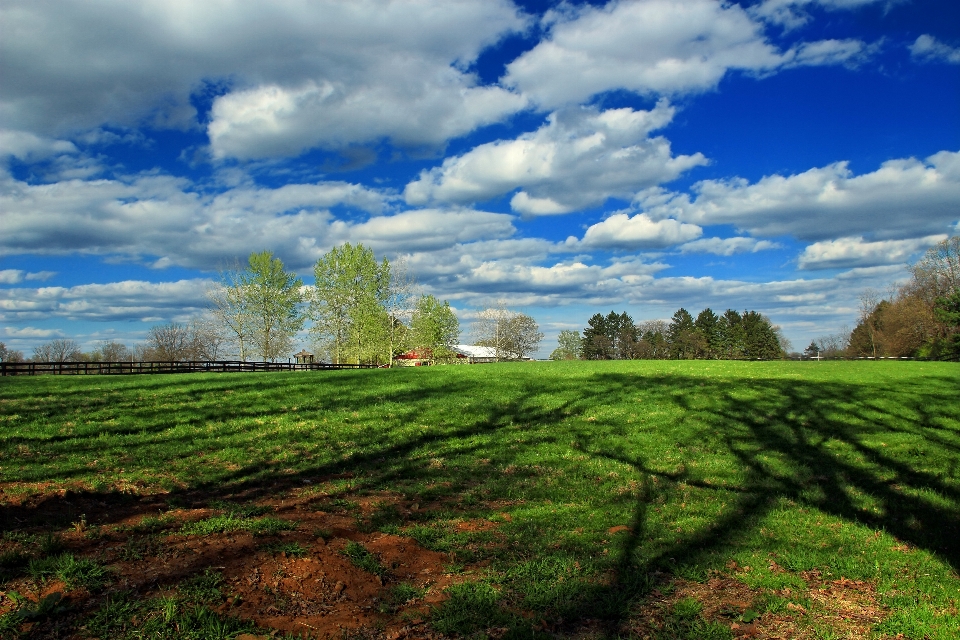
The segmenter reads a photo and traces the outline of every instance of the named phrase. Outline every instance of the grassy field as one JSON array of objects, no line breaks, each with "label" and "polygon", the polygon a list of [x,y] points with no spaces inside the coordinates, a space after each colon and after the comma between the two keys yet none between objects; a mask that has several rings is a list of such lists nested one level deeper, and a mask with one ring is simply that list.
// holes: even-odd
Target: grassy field
[{"label": "grassy field", "polygon": [[293,637],[379,638],[474,637],[608,638],[859,637],[958,638],[960,623],[960,365],[916,362],[676,362],[533,363],[332,372],[0,379],[0,635],[40,637],[265,637],[272,628]]}]

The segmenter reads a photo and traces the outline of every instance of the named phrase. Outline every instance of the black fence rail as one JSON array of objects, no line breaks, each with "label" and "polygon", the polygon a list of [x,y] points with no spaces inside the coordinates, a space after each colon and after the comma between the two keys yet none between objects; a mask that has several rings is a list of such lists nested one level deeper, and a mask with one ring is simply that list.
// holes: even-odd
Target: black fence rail
[{"label": "black fence rail", "polygon": [[235,372],[308,371],[377,368],[378,365],[366,364],[337,364],[313,363],[222,361],[194,361],[186,362],[151,361],[141,362],[0,362],[0,376],[29,375],[121,375],[144,374],[216,372],[220,373]]}]

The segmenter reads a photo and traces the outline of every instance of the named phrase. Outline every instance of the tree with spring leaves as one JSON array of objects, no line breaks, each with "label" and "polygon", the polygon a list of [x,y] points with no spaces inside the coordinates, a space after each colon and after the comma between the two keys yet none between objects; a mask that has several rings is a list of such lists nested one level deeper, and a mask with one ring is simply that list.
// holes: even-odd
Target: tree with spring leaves
[{"label": "tree with spring leaves", "polygon": [[443,360],[454,356],[452,349],[458,342],[460,334],[459,322],[447,301],[440,302],[437,298],[431,295],[421,296],[412,315],[409,343],[417,350],[431,353],[434,359]]},{"label": "tree with spring leaves", "polygon": [[562,330],[558,336],[558,346],[550,355],[550,360],[574,360],[580,357],[582,343],[582,339],[579,332],[571,330]]},{"label": "tree with spring leaves", "polygon": [[301,308],[304,301],[302,290],[302,281],[293,274],[285,271],[282,261],[267,250],[250,255],[246,281],[246,289],[249,300],[251,327],[251,339],[255,352],[265,360],[272,361],[293,351],[293,337],[303,326],[305,318]]},{"label": "tree with spring leaves", "polygon": [[294,335],[303,327],[305,318],[301,308],[303,302],[302,281],[293,274],[286,271],[281,260],[267,250],[249,255],[247,266],[241,269],[238,265],[233,269],[221,273],[220,281],[208,293],[214,317],[237,348],[240,359],[246,361],[252,354],[266,360],[276,360],[292,351]]},{"label": "tree with spring leaves", "polygon": [[335,363],[340,363],[349,358],[358,363],[376,363],[390,361],[390,318],[386,308],[390,295],[390,266],[386,258],[378,264],[372,250],[360,244],[355,246],[346,243],[333,249],[319,259],[314,268],[316,282],[311,300],[311,313],[314,323],[311,333],[322,343],[326,344]]}]

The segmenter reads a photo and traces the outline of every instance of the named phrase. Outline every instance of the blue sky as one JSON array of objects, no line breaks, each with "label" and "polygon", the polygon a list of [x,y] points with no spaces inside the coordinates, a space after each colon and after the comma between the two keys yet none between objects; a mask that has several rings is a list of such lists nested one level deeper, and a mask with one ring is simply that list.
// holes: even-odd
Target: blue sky
[{"label": "blue sky", "polygon": [[537,319],[546,336],[540,356],[548,354],[562,329],[581,329],[592,313],[627,310],[636,320],[666,319],[678,308],[759,310],[781,327],[799,351],[814,337],[854,326],[859,294],[868,288],[889,292],[923,250],[960,230],[960,6],[953,0],[644,0],[588,4],[491,0],[205,2],[4,2],[0,19],[0,341],[25,352],[54,337],[70,337],[92,350],[100,340],[141,341],[152,324],[186,320],[204,311],[206,290],[218,269],[257,250],[270,249],[309,283],[316,258],[340,242],[362,242],[384,257],[404,259],[424,291],[451,301],[466,332],[476,310],[500,301]]}]

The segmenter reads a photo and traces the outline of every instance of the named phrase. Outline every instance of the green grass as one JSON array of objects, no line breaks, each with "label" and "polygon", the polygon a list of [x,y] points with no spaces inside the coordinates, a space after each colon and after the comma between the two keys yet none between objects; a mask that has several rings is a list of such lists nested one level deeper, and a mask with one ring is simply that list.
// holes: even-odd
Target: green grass
[{"label": "green grass", "polygon": [[[275,494],[323,485],[320,509],[354,512],[363,529],[405,533],[428,548],[453,553],[458,564],[486,561],[483,576],[435,612],[435,627],[466,634],[530,619],[574,621],[602,616],[613,624],[627,618],[668,575],[700,580],[736,561],[740,579],[763,593],[798,585],[804,571],[870,582],[891,614],[877,630],[913,638],[951,638],[960,623],[960,367],[946,362],[658,362],[572,362],[258,375],[4,378],[0,386],[0,482],[17,482],[24,500],[40,490],[40,483],[61,483],[111,499],[158,492],[228,501],[233,495]],[[209,503],[221,513],[179,529],[182,534],[273,527],[270,515],[228,509],[225,503]],[[361,518],[354,499],[386,491],[421,507],[408,517],[386,504]],[[712,633],[706,620],[676,616],[677,633]],[[460,532],[454,524],[463,519],[496,520],[497,531]],[[22,572],[23,557],[8,556],[0,570]]]},{"label": "green grass", "polygon": [[180,532],[185,535],[198,535],[202,536],[217,533],[226,533],[240,531],[247,531],[257,535],[275,535],[282,531],[296,529],[296,524],[274,517],[251,518],[241,517],[230,514],[224,514],[185,524],[181,527]]},{"label": "green grass", "polygon": [[78,558],[70,553],[64,553],[56,556],[49,556],[30,560],[27,569],[28,575],[38,582],[54,578],[61,580],[68,589],[82,587],[92,591],[100,590],[109,581],[110,573],[108,569],[94,560],[87,558]]},{"label": "green grass", "polygon": [[351,562],[355,566],[363,570],[382,578],[388,575],[388,569],[382,565],[378,557],[367,549],[361,543],[350,541],[344,549],[343,553]]},{"label": "green grass", "polygon": [[233,617],[216,613],[212,608],[221,603],[224,598],[222,577],[216,572],[208,570],[185,579],[173,594],[142,600],[130,591],[122,591],[111,595],[86,621],[84,626],[92,637],[115,638],[119,640],[150,638],[162,640],[231,640],[241,633],[257,631],[253,624],[241,621]]}]

